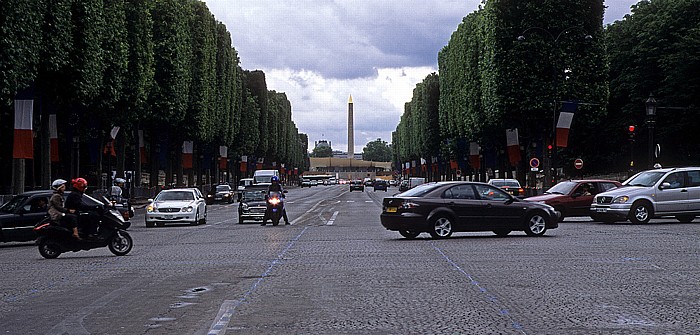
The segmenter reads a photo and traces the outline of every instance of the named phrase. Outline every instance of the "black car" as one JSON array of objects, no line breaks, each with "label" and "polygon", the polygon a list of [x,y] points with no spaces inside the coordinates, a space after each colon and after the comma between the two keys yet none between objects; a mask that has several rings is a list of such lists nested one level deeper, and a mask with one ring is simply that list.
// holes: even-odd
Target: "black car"
[{"label": "black car", "polygon": [[239,224],[243,223],[247,220],[262,220],[265,214],[266,209],[267,187],[248,186],[242,193],[238,208],[239,220]]},{"label": "black car", "polygon": [[351,192],[354,190],[358,190],[364,192],[364,189],[365,187],[362,181],[360,180],[354,180],[350,182],[349,191]]},{"label": "black car", "polygon": [[530,236],[539,236],[544,234],[546,230],[558,227],[558,213],[549,205],[525,201],[515,198],[498,187],[478,182],[439,182],[423,184],[392,197],[383,198],[383,211],[380,217],[382,225],[388,230],[397,231],[403,236],[409,239],[416,238],[421,232],[427,232],[434,238],[448,238],[454,232],[493,231],[497,236],[506,236],[512,231],[523,231]]},{"label": "black car", "polygon": [[53,191],[49,190],[41,190],[39,191],[32,191],[23,193],[14,197],[9,201],[0,207],[0,242],[21,242],[36,240],[36,235],[33,229],[37,223],[47,216],[48,203]]},{"label": "black car", "polygon": [[384,180],[375,180],[373,184],[374,191],[381,190],[388,191],[388,183]]},{"label": "black car", "polygon": [[226,184],[221,184],[223,185],[218,185],[210,191],[207,195],[207,204],[211,204],[217,202],[232,203],[234,200],[235,193],[231,186]]}]

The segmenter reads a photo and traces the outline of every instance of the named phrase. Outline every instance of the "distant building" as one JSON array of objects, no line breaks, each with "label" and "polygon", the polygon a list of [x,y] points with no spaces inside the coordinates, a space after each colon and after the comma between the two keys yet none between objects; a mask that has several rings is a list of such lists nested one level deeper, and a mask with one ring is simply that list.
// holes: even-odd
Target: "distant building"
[{"label": "distant building", "polygon": [[331,147],[331,142],[326,140],[320,140],[315,142],[315,148],[324,147]]}]

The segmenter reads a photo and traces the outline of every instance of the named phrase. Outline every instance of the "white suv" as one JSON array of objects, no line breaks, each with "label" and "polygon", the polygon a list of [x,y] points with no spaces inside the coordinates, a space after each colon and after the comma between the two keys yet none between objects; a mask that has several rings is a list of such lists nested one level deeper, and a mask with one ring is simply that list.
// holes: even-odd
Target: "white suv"
[{"label": "white suv", "polygon": [[597,221],[611,222],[629,220],[634,223],[647,223],[650,219],[668,216],[673,216],[681,222],[691,222],[696,216],[700,215],[700,167],[688,167],[684,168],[671,168],[643,171],[626,180],[621,187],[610,191],[597,194],[591,205],[591,216]]}]

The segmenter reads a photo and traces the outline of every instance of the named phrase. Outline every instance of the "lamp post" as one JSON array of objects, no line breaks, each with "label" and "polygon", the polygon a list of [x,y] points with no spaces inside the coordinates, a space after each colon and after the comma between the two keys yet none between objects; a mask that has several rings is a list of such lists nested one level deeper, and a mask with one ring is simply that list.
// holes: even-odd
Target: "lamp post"
[{"label": "lamp post", "polygon": [[[552,114],[551,143],[552,147],[551,154],[551,158],[545,161],[549,161],[549,165],[545,170],[545,179],[544,186],[549,187],[555,185],[557,182],[557,162],[557,153],[556,132],[557,118],[556,118],[559,99],[559,68],[555,58],[552,62],[553,72],[553,97]],[[577,25],[566,28],[560,31],[556,36],[547,29],[540,27],[531,27],[524,30],[517,38],[517,42],[524,42],[526,39],[525,35],[530,31],[535,30],[543,32],[552,39],[554,45],[559,46],[560,38],[570,31],[578,29],[583,30],[583,27]],[[591,40],[593,37],[584,31],[584,40]],[[569,70],[563,70],[566,72]]]},{"label": "lamp post", "polygon": [[646,121],[648,129],[648,138],[649,136],[648,145],[648,168],[651,169],[654,164],[654,126],[656,121],[657,103],[655,99],[651,93],[645,103]]}]

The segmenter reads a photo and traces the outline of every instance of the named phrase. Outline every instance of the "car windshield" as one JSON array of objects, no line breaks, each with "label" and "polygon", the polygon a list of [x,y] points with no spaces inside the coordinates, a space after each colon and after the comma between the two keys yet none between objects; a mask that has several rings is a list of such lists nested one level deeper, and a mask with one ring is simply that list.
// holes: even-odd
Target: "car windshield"
[{"label": "car windshield", "polygon": [[0,212],[9,213],[15,212],[18,208],[27,198],[26,196],[17,196],[15,197],[14,197],[8,202],[4,204],[0,207]]},{"label": "car windshield", "polygon": [[169,192],[162,192],[156,197],[155,201],[189,201],[194,200],[194,196],[192,192],[188,191],[171,191]]},{"label": "car windshield", "polygon": [[230,186],[226,185],[220,185],[216,187],[216,191],[218,192],[223,191],[229,191],[231,190]]},{"label": "car windshield", "polygon": [[265,198],[266,191],[253,191],[249,192],[244,192],[243,197],[243,201],[257,201],[264,200]]},{"label": "car windshield", "polygon": [[569,194],[574,188],[577,184],[576,182],[568,181],[564,181],[566,182],[561,182],[552,187],[543,193],[548,194]]},{"label": "car windshield", "polygon": [[520,186],[519,182],[518,181],[510,180],[492,180],[491,184],[498,187],[512,187],[519,188]]},{"label": "car windshield", "polygon": [[648,172],[643,172],[623,182],[623,185],[630,186],[636,186],[651,187],[655,185],[665,174],[665,172],[657,171],[646,171]]},{"label": "car windshield", "polygon": [[441,185],[434,183],[428,183],[426,184],[422,184],[415,187],[411,189],[397,195],[397,196],[406,197],[421,197],[435,189]]}]

